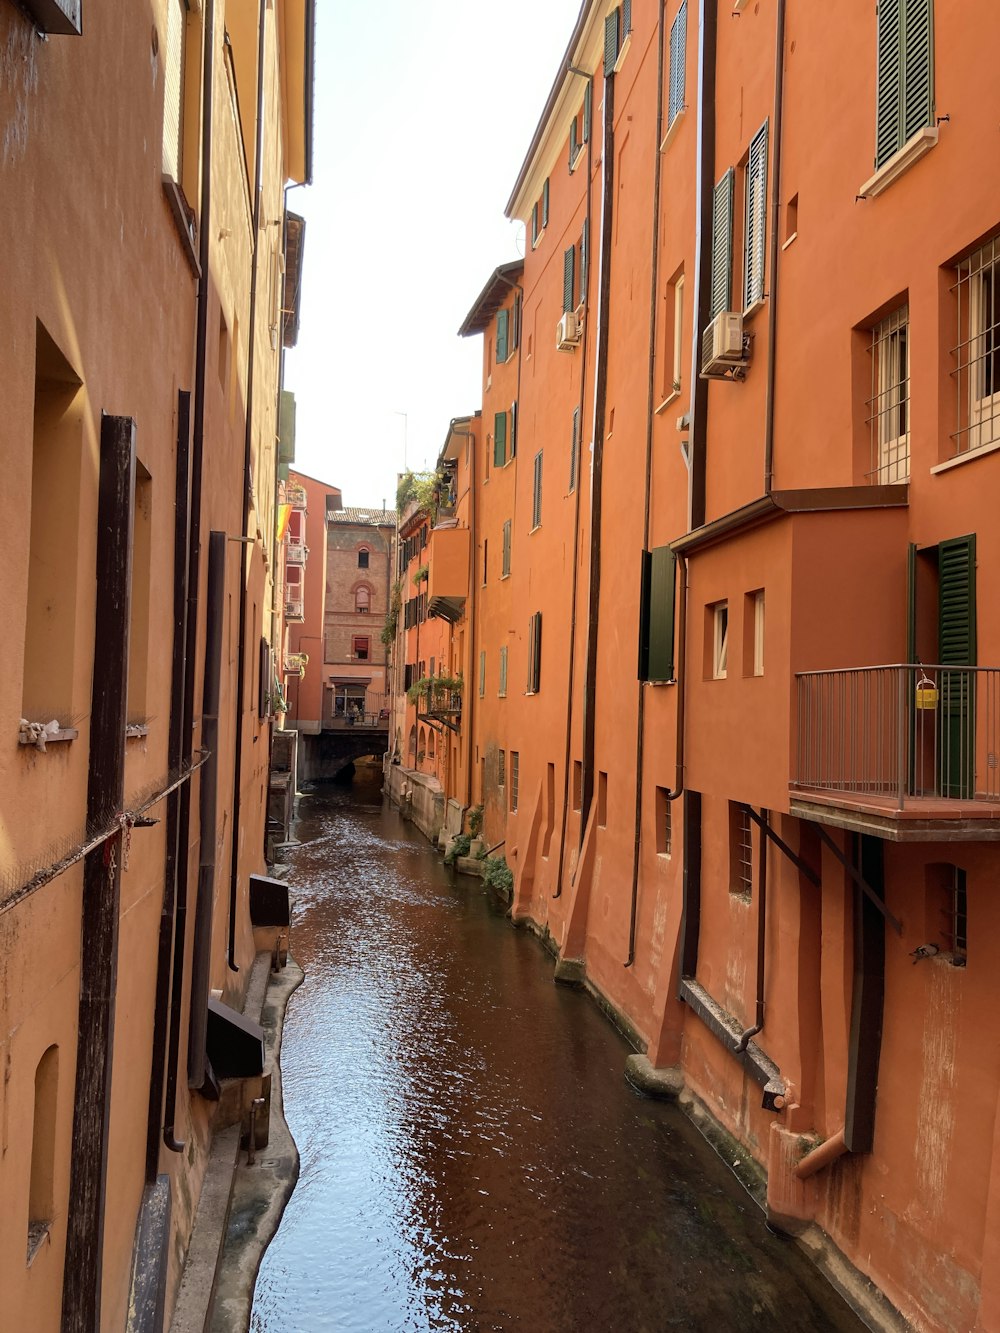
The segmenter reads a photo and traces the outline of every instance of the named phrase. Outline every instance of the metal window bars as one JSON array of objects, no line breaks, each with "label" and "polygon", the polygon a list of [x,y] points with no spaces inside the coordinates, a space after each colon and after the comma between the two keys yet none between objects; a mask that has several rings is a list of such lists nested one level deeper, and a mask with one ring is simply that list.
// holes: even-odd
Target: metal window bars
[{"label": "metal window bars", "polygon": [[750,817],[745,807],[734,803],[731,807],[731,837],[733,841],[731,885],[731,892],[746,897],[752,896],[753,880],[753,857],[751,823]]},{"label": "metal window bars", "polygon": [[1000,261],[1000,235],[989,241],[957,266],[954,292],[957,312],[957,344],[952,350],[954,361],[953,375],[956,381],[957,423],[953,437],[956,453],[960,454],[1000,442],[1000,305],[997,292]]},{"label": "metal window bars", "polygon": [[909,418],[909,361],[908,306],[904,305],[893,312],[872,329],[869,350],[871,362],[871,393],[866,403],[870,440],[870,469],[868,475],[872,483],[881,485],[907,482],[910,469]]},{"label": "metal window bars", "polygon": [[926,799],[1000,802],[1000,669],[986,667],[895,664],[797,674],[797,738],[796,787],[890,800],[898,809]]}]

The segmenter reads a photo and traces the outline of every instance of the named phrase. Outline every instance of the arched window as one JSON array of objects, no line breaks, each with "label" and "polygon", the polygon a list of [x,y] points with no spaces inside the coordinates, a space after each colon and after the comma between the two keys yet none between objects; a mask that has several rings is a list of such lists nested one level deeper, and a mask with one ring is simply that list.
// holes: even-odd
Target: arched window
[{"label": "arched window", "polygon": [[427,737],[427,754],[429,758],[434,758],[435,754],[435,734],[433,728],[428,730]]},{"label": "arched window", "polygon": [[355,612],[358,614],[368,614],[370,610],[371,593],[367,587],[362,586],[356,589],[355,594]]},{"label": "arched window", "polygon": [[368,547],[363,547],[358,550],[358,569],[369,569],[369,557],[370,553]]},{"label": "arched window", "polygon": [[47,1233],[54,1216],[54,1170],[58,1076],[58,1046],[52,1045],[43,1054],[36,1069],[34,1084],[34,1103],[29,1194],[27,1249],[29,1261]]},{"label": "arched window", "polygon": [[410,728],[408,748],[409,754],[411,758],[415,757],[417,752],[417,731],[415,725]]},{"label": "arched window", "polygon": [[421,727],[419,732],[418,755],[418,763],[426,753],[426,732],[424,727]]}]

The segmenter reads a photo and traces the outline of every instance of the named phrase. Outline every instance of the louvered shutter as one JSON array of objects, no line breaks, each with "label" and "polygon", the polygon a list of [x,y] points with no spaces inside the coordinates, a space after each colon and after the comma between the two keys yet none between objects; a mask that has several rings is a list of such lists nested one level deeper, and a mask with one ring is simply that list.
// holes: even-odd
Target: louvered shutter
[{"label": "louvered shutter", "polygon": [[580,408],[576,407],[573,412],[572,423],[570,468],[569,491],[574,491],[576,487],[579,451],[580,419]]},{"label": "louvered shutter", "polygon": [[668,93],[668,125],[672,123],[684,104],[686,81],[686,56],[687,4],[684,0],[677,13],[671,27],[670,40],[670,63]]},{"label": "louvered shutter", "polygon": [[495,413],[494,436],[494,466],[503,467],[506,461],[506,453],[507,423],[506,412]]},{"label": "louvered shutter", "polygon": [[592,81],[588,79],[584,94],[583,120],[582,127],[582,139],[584,143],[589,142],[592,117]]},{"label": "louvered shutter", "polygon": [[[939,660],[942,666],[974,666],[977,657],[976,626],[975,535],[940,542],[938,549],[939,583]],[[968,799],[973,795],[975,747],[975,672],[941,671],[940,708],[939,782],[941,794],[946,797]]]},{"label": "louvered shutter", "polygon": [[746,216],[743,306],[746,311],[763,298],[764,290],[768,123],[766,122],[751,142],[746,173]]},{"label": "louvered shutter", "polygon": [[509,315],[507,310],[501,310],[497,316],[497,328],[496,361],[498,365],[504,363],[508,358],[508,333]]},{"label": "louvered shutter", "polygon": [[564,253],[563,294],[563,307],[565,313],[575,309],[574,291],[575,277],[575,246],[570,246]]},{"label": "louvered shutter", "polygon": [[578,135],[577,120],[575,116],[570,126],[569,147],[569,171],[573,171],[579,144],[578,143]]},{"label": "louvered shutter", "polygon": [[734,171],[731,167],[715,186],[713,197],[712,263],[711,274],[711,318],[731,308],[731,294],[733,226]]},{"label": "louvered shutter", "polygon": [[522,302],[520,291],[516,291],[514,299],[510,327],[510,349],[511,353],[519,348],[520,342]]},{"label": "louvered shutter", "polygon": [[500,648],[499,661],[499,674],[498,695],[505,698],[507,691],[508,648],[505,646]]},{"label": "louvered shutter", "polygon": [[483,698],[485,694],[486,674],[486,652],[484,650],[480,652],[479,665],[479,696]]},{"label": "louvered shutter", "polygon": [[534,245],[537,241],[539,231],[538,222],[539,207],[537,202],[533,205],[531,217],[531,233],[532,245]]},{"label": "louvered shutter", "polygon": [[511,520],[506,520],[503,526],[502,551],[502,575],[505,577],[510,574],[511,564]]},{"label": "louvered shutter", "polygon": [[509,456],[512,460],[516,454],[517,432],[517,400],[511,403],[510,414],[510,445]]},{"label": "louvered shutter", "polygon": [[537,693],[540,688],[541,654],[542,612],[537,612],[531,618],[529,625],[528,677],[527,688],[529,693]]},{"label": "louvered shutter", "polygon": [[650,554],[648,636],[648,680],[661,682],[673,679],[675,576],[675,554],[669,546],[655,548]]},{"label": "louvered shutter", "polygon": [[534,460],[533,493],[532,527],[538,527],[541,522],[542,484],[542,453],[540,450],[536,455]]},{"label": "louvered shutter", "polygon": [[902,57],[903,0],[879,0],[877,12],[877,106],[875,167],[880,167],[895,153],[901,143]]},{"label": "louvered shutter", "polygon": [[619,51],[619,10],[615,9],[612,13],[606,16],[605,21],[604,48],[604,72],[605,78],[609,77],[614,71]]},{"label": "louvered shutter", "polygon": [[589,220],[585,218],[582,226],[580,244],[580,281],[579,300],[582,304],[587,298],[587,289],[589,254]]},{"label": "louvered shutter", "polygon": [[923,127],[934,122],[933,105],[933,19],[932,0],[905,0],[905,23],[903,37],[903,85],[901,146]]},{"label": "louvered shutter", "polygon": [[163,173],[178,182],[180,178],[184,33],[186,11],[182,0],[167,0],[167,25],[164,60],[164,102],[162,160]]},{"label": "louvered shutter", "polygon": [[631,0],[622,0],[621,9],[621,21],[622,41],[630,33],[632,28],[631,13]]},{"label": "louvered shutter", "polygon": [[542,226],[543,230],[548,225],[549,219],[550,186],[549,178],[546,178],[543,186],[542,201]]}]

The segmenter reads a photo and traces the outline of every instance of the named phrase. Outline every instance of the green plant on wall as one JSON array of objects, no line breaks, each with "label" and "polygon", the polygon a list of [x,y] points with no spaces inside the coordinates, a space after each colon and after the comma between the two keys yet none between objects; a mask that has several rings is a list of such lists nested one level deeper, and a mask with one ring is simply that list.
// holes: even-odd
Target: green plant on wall
[{"label": "green plant on wall", "polygon": [[469,831],[473,838],[478,837],[482,830],[484,813],[484,808],[481,803],[470,808],[468,812],[468,825]]},{"label": "green plant on wall", "polygon": [[485,857],[483,864],[483,879],[488,886],[508,898],[513,893],[514,875],[507,865],[505,857],[498,857]]},{"label": "green plant on wall", "polygon": [[389,610],[380,637],[382,644],[388,648],[393,644],[397,632],[399,612],[401,608],[402,594],[402,580],[397,580],[393,586],[390,597]]},{"label": "green plant on wall", "polygon": [[419,587],[420,584],[429,578],[429,566],[425,564],[419,567],[412,576],[412,582],[415,587]]},{"label": "green plant on wall", "polygon": [[439,472],[423,473],[414,473],[409,471],[401,475],[397,488],[396,501],[398,510],[401,515],[411,502],[415,502],[418,509],[424,511],[435,522],[442,495],[446,487],[446,479]]},{"label": "green plant on wall", "polygon": [[436,694],[443,692],[453,693],[462,691],[463,685],[463,680],[461,676],[438,676],[432,677],[426,676],[413,683],[407,690],[407,697],[411,703],[417,703],[421,698],[428,699],[432,685]]},{"label": "green plant on wall", "polygon": [[459,834],[452,841],[444,858],[445,864],[452,864],[459,858],[463,858],[468,856],[471,844],[471,839],[469,835],[465,834]]}]

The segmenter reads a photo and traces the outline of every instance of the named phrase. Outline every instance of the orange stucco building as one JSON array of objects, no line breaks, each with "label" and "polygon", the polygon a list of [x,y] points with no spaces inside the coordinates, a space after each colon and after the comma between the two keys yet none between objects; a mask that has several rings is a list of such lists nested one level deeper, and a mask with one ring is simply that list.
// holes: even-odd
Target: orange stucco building
[{"label": "orange stucco building", "polygon": [[618,4],[585,2],[506,209],[526,227],[525,258],[494,270],[460,329],[483,338],[482,450],[473,459],[467,513],[471,596],[448,633],[467,635],[464,717],[473,780],[467,792],[442,775],[443,801],[485,805],[485,842],[502,847],[514,877],[512,913],[548,940],[560,979],[585,983],[636,1043],[631,1076],[671,1094],[751,1161],[772,1224],[805,1237],[874,1325],[959,1330],[1000,1326],[995,1266],[1000,1070],[988,1040],[994,998],[990,884],[1000,868],[994,541],[1000,458],[1000,196],[982,163],[984,127],[998,122],[1000,11],[983,0],[961,9],[928,0],[826,9],[771,0],[642,0]]},{"label": "orange stucco building", "polygon": [[6,1325],[28,1329],[159,1329],[169,1325],[215,1128],[221,1123],[227,1072],[230,1111],[262,1070],[222,1065],[232,1011],[241,1009],[258,946],[250,906],[250,877],[263,871],[268,758],[275,694],[275,504],[281,347],[290,301],[283,287],[286,182],[310,177],[313,6],[295,0],[241,7],[214,0],[118,6],[87,0],[34,0],[0,6],[0,242],[7,260],[0,298],[5,340],[2,437],[4,746],[0,747],[0,1165],[0,1280]]}]

